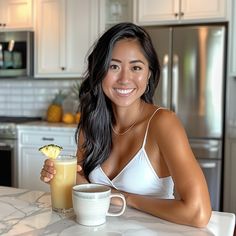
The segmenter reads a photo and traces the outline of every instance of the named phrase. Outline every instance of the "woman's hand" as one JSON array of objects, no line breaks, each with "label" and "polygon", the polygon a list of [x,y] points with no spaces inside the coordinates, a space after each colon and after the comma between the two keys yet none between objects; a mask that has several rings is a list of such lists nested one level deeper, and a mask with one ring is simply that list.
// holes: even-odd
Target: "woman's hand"
[{"label": "woman's hand", "polygon": [[[111,197],[111,204],[115,205],[116,206],[122,206],[123,204],[122,200],[121,199],[117,197],[113,197],[112,199]],[[112,193],[118,193],[124,195],[125,199],[127,199],[128,195],[128,193],[126,192],[120,191],[113,188],[112,189]],[[127,200],[126,203],[127,205]]]},{"label": "woman's hand", "polygon": [[[48,183],[52,180],[56,173],[56,169],[54,167],[54,162],[50,159],[46,159],[44,163],[43,167],[40,174],[41,174],[40,178],[43,182]],[[79,176],[79,172],[83,171],[82,170],[82,167],[79,165],[77,165],[77,172]],[[80,178],[80,182],[84,183],[85,182],[87,182],[83,177],[82,181]]]},{"label": "woman's hand", "polygon": [[56,173],[56,169],[55,171],[53,160],[49,159],[46,159],[44,162],[44,164],[40,174],[41,174],[40,178],[43,182],[48,183],[51,181]]}]

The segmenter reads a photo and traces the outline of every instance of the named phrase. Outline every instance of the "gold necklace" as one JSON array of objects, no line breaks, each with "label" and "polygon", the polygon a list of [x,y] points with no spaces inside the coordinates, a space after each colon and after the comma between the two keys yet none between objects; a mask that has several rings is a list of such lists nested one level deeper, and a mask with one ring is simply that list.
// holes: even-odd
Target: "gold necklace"
[{"label": "gold necklace", "polygon": [[[111,127],[113,131],[117,136],[121,136],[125,134],[129,131],[134,127],[138,120],[138,118],[137,118],[130,127],[123,132],[117,132],[114,128],[112,124]],[[144,105],[144,104],[143,102],[142,108],[140,113],[142,113]]]},{"label": "gold necklace", "polygon": [[116,135],[121,136],[125,134],[130,130],[131,130],[134,125],[136,124],[137,120],[130,126],[130,127],[123,132],[121,132],[121,133],[116,131],[113,126],[112,124],[111,126],[113,131]]}]

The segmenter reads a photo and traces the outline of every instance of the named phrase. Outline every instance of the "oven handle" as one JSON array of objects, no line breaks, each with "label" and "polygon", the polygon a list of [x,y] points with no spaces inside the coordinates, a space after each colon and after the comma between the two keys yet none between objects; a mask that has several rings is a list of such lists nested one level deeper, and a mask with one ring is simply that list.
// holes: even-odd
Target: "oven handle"
[{"label": "oven handle", "polygon": [[5,150],[6,149],[7,149],[12,148],[10,149],[14,148],[14,145],[7,144],[3,142],[0,142],[0,148]]}]

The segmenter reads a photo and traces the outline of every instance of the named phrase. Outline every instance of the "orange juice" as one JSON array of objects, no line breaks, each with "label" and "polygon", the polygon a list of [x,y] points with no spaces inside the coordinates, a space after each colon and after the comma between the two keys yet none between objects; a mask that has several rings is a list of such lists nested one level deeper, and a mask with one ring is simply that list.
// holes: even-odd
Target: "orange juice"
[{"label": "orange juice", "polygon": [[54,161],[54,166],[56,170],[56,173],[54,177],[50,183],[51,194],[52,206],[53,210],[60,212],[66,212],[72,210],[73,206],[72,205],[72,188],[76,183],[77,158],[75,156],[63,155],[65,156],[60,156],[56,159]]}]

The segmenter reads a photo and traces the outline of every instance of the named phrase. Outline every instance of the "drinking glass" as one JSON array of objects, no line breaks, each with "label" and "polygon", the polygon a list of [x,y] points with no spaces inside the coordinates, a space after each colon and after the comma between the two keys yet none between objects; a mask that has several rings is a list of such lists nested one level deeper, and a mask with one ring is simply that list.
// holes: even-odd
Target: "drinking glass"
[{"label": "drinking glass", "polygon": [[73,210],[72,199],[72,189],[76,182],[77,159],[76,156],[68,155],[62,155],[57,158],[58,159],[53,160],[56,173],[50,183],[51,197],[52,209],[57,212],[64,213],[70,212]]}]

